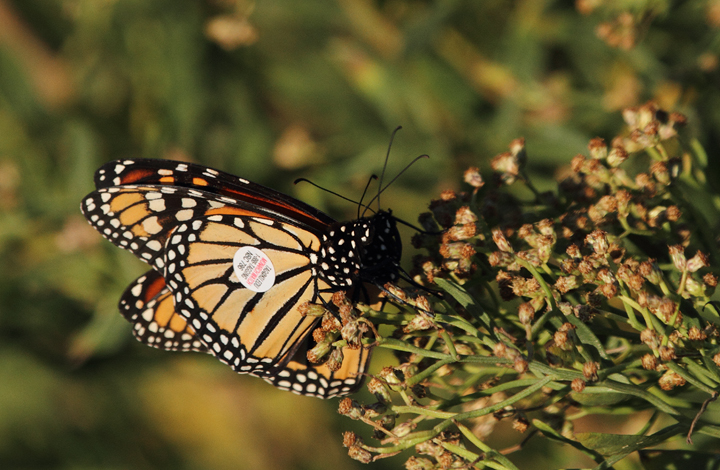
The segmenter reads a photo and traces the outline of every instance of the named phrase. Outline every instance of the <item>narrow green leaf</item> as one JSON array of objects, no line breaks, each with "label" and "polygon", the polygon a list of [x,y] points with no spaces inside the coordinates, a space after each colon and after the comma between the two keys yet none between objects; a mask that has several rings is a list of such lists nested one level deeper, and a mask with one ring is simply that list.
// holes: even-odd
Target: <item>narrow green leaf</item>
[{"label": "narrow green leaf", "polygon": [[573,315],[565,316],[571,324],[576,327],[576,333],[578,337],[584,345],[592,345],[603,359],[610,360],[602,344],[595,334],[591,331],[589,327],[579,319]]},{"label": "narrow green leaf", "polygon": [[576,434],[576,438],[586,447],[596,451],[603,455],[607,456],[619,454],[626,454],[660,444],[669,438],[686,431],[685,426],[679,425],[672,425],[650,436],[636,435],[628,435],[597,433],[580,433]]},{"label": "narrow green leaf", "polygon": [[606,387],[601,387],[586,387],[584,391],[580,393],[576,392],[571,393],[570,395],[572,399],[583,405],[590,406],[601,406],[614,405],[630,399],[630,395],[612,390]]},{"label": "narrow green leaf", "polygon": [[489,331],[493,331],[493,323],[490,317],[478,304],[473,297],[464,290],[463,287],[449,280],[441,278],[435,278],[434,281],[440,288],[451,296],[473,316],[479,319]]},{"label": "narrow green leaf", "polygon": [[533,419],[531,423],[547,437],[571,446],[581,451],[596,462],[600,463],[604,461],[603,457],[597,452],[584,446],[580,442],[567,438],[558,432],[546,423],[537,419]]}]

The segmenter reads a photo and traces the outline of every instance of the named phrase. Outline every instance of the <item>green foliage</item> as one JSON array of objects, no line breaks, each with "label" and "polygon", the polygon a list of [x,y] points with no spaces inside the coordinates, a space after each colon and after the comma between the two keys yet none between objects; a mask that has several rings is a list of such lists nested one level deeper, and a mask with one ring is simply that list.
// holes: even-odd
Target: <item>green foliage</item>
[{"label": "green foliage", "polygon": [[[378,402],[365,406],[347,397],[340,403],[340,413],[371,425],[381,445],[368,444],[351,432],[344,439],[351,457],[365,462],[411,449],[418,455],[407,460],[406,468],[517,468],[488,443],[497,422],[511,421],[514,429],[528,438],[538,434],[581,451],[601,469],[613,466],[631,454],[682,440],[692,445],[693,433],[707,437],[699,447],[714,449],[720,436],[717,413],[707,408],[720,396],[720,317],[714,297],[719,273],[707,254],[717,251],[716,237],[707,231],[717,214],[719,198],[706,183],[704,150],[692,139],[687,140],[676,131],[685,125],[685,117],[649,104],[623,112],[629,129],[607,146],[600,138],[589,141],[589,157],[575,156],[556,192],[537,192],[525,170],[529,157],[521,138],[512,142],[508,151],[492,159],[493,176],[487,184],[475,167],[464,172],[470,192],[445,191],[420,218],[426,232],[415,235],[413,243],[428,252],[415,258],[415,282],[439,292],[407,292],[388,285],[388,297],[400,310],[395,313],[378,312],[360,304],[358,308],[382,333],[366,343],[395,351],[400,365],[386,367],[367,384]],[[575,432],[575,424],[591,416],[614,416],[639,427],[634,433],[620,432],[599,420],[586,432]],[[688,194],[697,189],[715,202],[708,212],[694,206]],[[510,196],[509,188],[520,185],[527,187],[525,197]],[[691,259],[684,252],[698,250]]]},{"label": "green foliage", "polygon": [[[414,220],[436,193],[460,186],[459,174],[471,165],[488,174],[491,156],[503,151],[511,140],[524,135],[531,157],[525,170],[539,193],[555,187],[555,173],[594,136],[615,136],[621,125],[620,110],[653,99],[664,108],[684,113],[689,119],[687,133],[699,141],[689,152],[703,164],[701,187],[684,187],[690,208],[683,215],[709,221],[700,233],[713,238],[717,168],[720,92],[718,84],[718,2],[612,1],[545,2],[370,0],[252,2],[243,0],[0,0],[0,333],[0,468],[347,468],[350,464],[337,444],[338,424],[318,402],[275,391],[251,377],[238,377],[211,358],[158,352],[134,343],[114,304],[125,287],[142,270],[140,263],[101,240],[79,215],[78,202],[92,187],[92,173],[102,162],[127,157],[190,159],[279,189],[340,217],[352,217],[356,207],[309,186],[290,184],[298,175],[357,199],[370,175],[380,169],[391,130],[402,125],[391,156],[389,174],[397,174],[414,155],[430,154],[383,194],[383,204],[404,220]],[[565,445],[534,447],[530,441],[520,456],[509,456],[519,467],[546,468],[585,465]],[[485,325],[495,321],[459,278],[444,285],[456,303]],[[631,331],[616,344],[606,344],[607,332],[576,325],[575,331],[592,355],[636,341]],[[648,401],[618,387],[609,396],[618,415]],[[718,370],[709,362],[678,365],[694,374],[698,367],[709,373],[697,381],[707,387],[718,381]],[[508,194],[526,201],[534,196],[513,186]],[[695,307],[704,322],[715,313]],[[377,348],[377,369],[386,357]],[[531,384],[516,381],[517,390],[526,390]],[[500,463],[508,458],[487,450]],[[390,469],[402,463],[387,459]],[[586,406],[609,406],[597,401]]]}]

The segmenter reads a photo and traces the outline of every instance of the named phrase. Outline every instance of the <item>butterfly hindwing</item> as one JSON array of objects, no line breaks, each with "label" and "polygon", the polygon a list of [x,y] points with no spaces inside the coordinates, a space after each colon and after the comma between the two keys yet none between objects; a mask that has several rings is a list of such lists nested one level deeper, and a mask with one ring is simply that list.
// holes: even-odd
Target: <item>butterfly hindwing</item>
[{"label": "butterfly hindwing", "polygon": [[345,395],[355,392],[362,384],[366,368],[370,358],[371,350],[364,348],[352,349],[348,347],[343,348],[343,362],[341,368],[335,371],[330,370],[326,364],[317,365],[307,363],[307,351],[315,344],[309,336],[289,361],[282,368],[274,370],[263,378],[268,382],[281,389],[291,391],[298,394],[327,398]]},{"label": "butterfly hindwing", "polygon": [[140,342],[153,347],[173,351],[188,351],[209,352],[206,346],[197,338],[193,329],[187,325],[186,320],[176,312],[172,294],[166,285],[165,280],[156,270],[150,270],[132,283],[125,291],[121,297],[119,304],[120,313],[133,325],[133,334]]}]

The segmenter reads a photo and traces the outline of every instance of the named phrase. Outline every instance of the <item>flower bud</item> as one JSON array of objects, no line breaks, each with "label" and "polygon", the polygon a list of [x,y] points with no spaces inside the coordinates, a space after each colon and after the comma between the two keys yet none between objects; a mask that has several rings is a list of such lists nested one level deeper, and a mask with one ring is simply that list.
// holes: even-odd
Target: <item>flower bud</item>
[{"label": "flower bud", "polygon": [[598,376],[597,374],[599,367],[599,363],[592,361],[583,364],[583,374],[586,379],[593,382],[598,380]]},{"label": "flower bud", "polygon": [[553,340],[556,346],[561,349],[565,350],[570,349],[571,345],[568,342],[568,333],[565,331],[556,331],[553,335]]},{"label": "flower bud", "polygon": [[522,433],[526,432],[529,426],[529,422],[527,418],[523,416],[519,416],[513,420],[512,424],[512,428],[517,431],[521,433]]},{"label": "flower bud", "polygon": [[603,255],[607,253],[609,246],[606,232],[601,230],[595,230],[586,237],[585,241],[593,248],[594,252],[600,255]]},{"label": "flower bud", "polygon": [[478,168],[476,167],[470,167],[465,171],[464,176],[464,181],[470,185],[477,189],[481,188],[485,184],[484,182]]},{"label": "flower bud", "polygon": [[392,431],[395,436],[399,437],[403,437],[407,435],[411,432],[417,427],[417,423],[410,421],[406,421],[394,427]]},{"label": "flower bud", "polygon": [[387,386],[381,381],[374,377],[368,382],[367,386],[368,390],[381,402],[386,403],[391,401],[390,392]]},{"label": "flower bud", "polygon": [[692,258],[687,261],[687,269],[690,273],[695,272],[704,267],[709,267],[709,256],[700,251],[698,251]]},{"label": "flower bud", "polygon": [[341,331],[342,325],[338,319],[333,315],[330,312],[326,311],[326,313],[323,317],[321,323],[321,329],[326,332],[336,332],[334,333]]},{"label": "flower bud", "polygon": [[586,382],[582,379],[578,378],[574,378],[571,384],[571,387],[573,391],[579,393],[583,392],[586,386]]},{"label": "flower bud", "polygon": [[680,376],[676,373],[672,371],[667,371],[659,380],[658,382],[662,390],[668,391],[680,386],[684,386],[686,382],[685,379]]},{"label": "flower bud", "polygon": [[670,256],[676,269],[682,272],[687,269],[687,260],[684,254],[684,248],[680,245],[673,245],[668,247]]},{"label": "flower bud", "polygon": [[403,331],[406,333],[410,333],[416,331],[420,331],[429,329],[437,326],[434,321],[430,316],[422,313],[416,315],[410,322],[403,327]]},{"label": "flower bud", "polygon": [[655,285],[659,284],[662,279],[662,273],[657,264],[653,259],[640,263],[639,270],[640,274],[651,283]]},{"label": "flower bud", "polygon": [[510,152],[505,152],[495,156],[491,162],[492,169],[500,174],[501,181],[506,184],[512,184],[520,173],[520,163],[515,155]]},{"label": "flower bud", "polygon": [[488,255],[488,260],[489,264],[493,267],[507,267],[515,261],[515,257],[513,254],[500,251],[494,251]]},{"label": "flower bud", "polygon": [[514,358],[514,362],[513,367],[519,374],[525,373],[528,369],[529,364],[528,363],[523,357],[519,355]]},{"label": "flower bud", "polygon": [[320,317],[324,315],[327,311],[322,305],[315,304],[308,302],[304,302],[298,306],[298,310],[302,316]]},{"label": "flower bud", "polygon": [[686,292],[693,296],[698,297],[703,297],[706,295],[705,290],[705,284],[697,281],[691,277],[687,277],[685,284],[685,288]]},{"label": "flower bud", "polygon": [[431,461],[425,458],[412,456],[405,462],[405,470],[432,470],[436,469],[436,465]]},{"label": "flower bud", "polygon": [[659,346],[659,340],[655,331],[651,329],[646,329],[641,332],[640,336],[640,340],[649,347],[653,350],[657,350]]},{"label": "flower bud", "polygon": [[580,248],[576,245],[574,244],[569,246],[566,250],[566,252],[570,257],[574,259],[578,259],[582,258],[582,254]]},{"label": "flower bud", "polygon": [[360,346],[360,330],[358,321],[348,321],[340,330],[341,337],[347,342],[349,346],[356,348],[356,347]]},{"label": "flower bud", "polygon": [[599,160],[604,160],[607,156],[607,146],[603,138],[597,137],[590,140],[588,147],[591,158]]},{"label": "flower bud", "polygon": [[350,398],[346,397],[340,401],[338,408],[338,413],[344,416],[348,417],[352,419],[361,419],[364,415],[364,411],[358,402]]},{"label": "flower bud", "polygon": [[505,237],[505,236],[499,228],[494,228],[492,231],[493,240],[501,251],[509,253],[513,253],[513,249]]},{"label": "flower bud", "polygon": [[659,363],[658,362],[657,358],[652,354],[649,353],[644,355],[641,359],[642,365],[643,368],[647,370],[656,370],[657,367]]},{"label": "flower bud", "polygon": [[621,189],[615,193],[615,198],[618,204],[617,208],[618,212],[618,217],[623,218],[627,218],[630,212],[629,209],[630,202],[632,201],[632,194],[625,189]]},{"label": "flower bud", "polygon": [[310,363],[315,364],[322,362],[323,358],[329,353],[332,348],[330,343],[326,342],[320,342],[315,345],[312,349],[307,352],[307,358]]},{"label": "flower bud", "polygon": [[534,318],[535,310],[532,305],[528,302],[523,302],[525,303],[520,304],[518,308],[518,316],[520,323],[527,326],[531,324]]},{"label": "flower bud", "polygon": [[613,147],[608,155],[607,160],[608,165],[612,168],[615,168],[622,164],[628,157],[628,152],[622,147]]},{"label": "flower bud", "polygon": [[493,350],[493,355],[498,358],[505,358],[507,353],[507,347],[504,343],[500,342],[498,342],[494,345]]},{"label": "flower bud", "polygon": [[385,367],[378,373],[378,377],[386,383],[392,391],[396,391],[405,390],[406,386],[405,386],[404,382],[399,379],[393,367]]},{"label": "flower bud", "polygon": [[671,361],[676,359],[677,357],[674,348],[665,346],[661,346],[659,349],[660,358],[664,361]]},{"label": "flower bud", "polygon": [[693,341],[704,341],[707,337],[707,335],[701,330],[697,327],[693,326],[689,328],[688,333],[688,339],[692,340]]},{"label": "flower bud", "polygon": [[348,448],[348,456],[353,459],[365,464],[369,463],[373,461],[372,454],[358,445],[355,445]]},{"label": "flower bud", "polygon": [[329,368],[328,369],[334,372],[338,371],[342,366],[344,356],[341,348],[334,348],[330,353],[328,360],[325,365]]}]

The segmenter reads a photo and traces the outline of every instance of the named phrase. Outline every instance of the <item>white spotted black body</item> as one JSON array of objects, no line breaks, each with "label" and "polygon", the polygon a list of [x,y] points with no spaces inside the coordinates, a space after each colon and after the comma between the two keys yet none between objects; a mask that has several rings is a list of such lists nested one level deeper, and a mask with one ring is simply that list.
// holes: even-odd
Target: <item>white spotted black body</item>
[{"label": "white spotted black body", "polygon": [[366,217],[333,226],[324,235],[317,263],[320,275],[339,290],[348,290],[364,282],[380,285],[397,280],[401,251],[401,243],[395,220],[389,212],[382,211],[371,217]]}]

